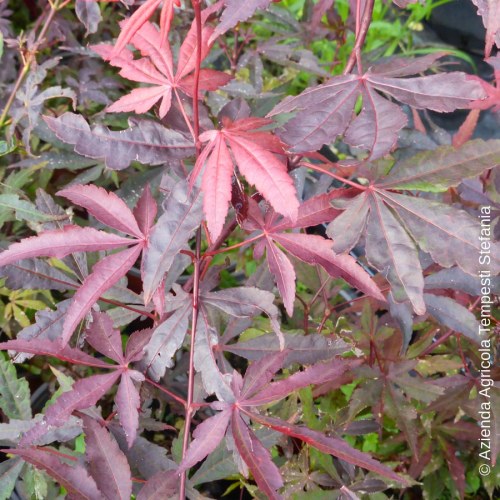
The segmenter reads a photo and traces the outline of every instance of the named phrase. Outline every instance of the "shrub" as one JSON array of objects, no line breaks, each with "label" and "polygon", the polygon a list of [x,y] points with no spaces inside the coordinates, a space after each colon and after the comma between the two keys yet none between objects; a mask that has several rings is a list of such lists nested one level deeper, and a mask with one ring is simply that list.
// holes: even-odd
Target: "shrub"
[{"label": "shrub", "polygon": [[[411,31],[428,16],[437,3],[353,1],[299,1],[59,0],[10,6],[0,0],[3,98],[1,155],[4,163],[0,196],[0,222],[4,232],[0,268],[3,316],[0,367],[0,439],[6,459],[0,464],[0,497],[34,498],[202,498],[236,494],[262,498],[492,498],[497,477],[498,373],[493,367],[495,314],[492,296],[498,291],[499,253],[495,238],[500,140],[473,138],[481,110],[499,107],[497,84],[446,66],[456,63],[457,51],[419,46]],[[498,71],[498,57],[492,55],[500,30],[490,3],[475,1],[486,28],[485,61]],[[464,124],[452,134],[435,125],[434,116],[459,110]],[[459,53],[465,70],[469,57]]]}]

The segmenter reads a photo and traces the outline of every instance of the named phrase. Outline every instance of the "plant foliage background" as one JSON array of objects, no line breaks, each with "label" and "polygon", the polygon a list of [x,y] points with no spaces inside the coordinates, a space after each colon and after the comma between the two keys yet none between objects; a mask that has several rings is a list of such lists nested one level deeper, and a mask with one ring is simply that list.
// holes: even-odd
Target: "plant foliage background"
[{"label": "plant foliage background", "polygon": [[[500,104],[499,83],[500,7],[496,1],[472,0],[485,28],[484,53],[477,58],[423,36],[425,22],[440,2],[349,0],[191,0],[85,0],[0,1],[0,163],[0,333],[0,445],[0,498],[124,499],[175,498],[408,499],[494,498],[499,478],[499,382],[495,301],[499,286],[498,230],[500,138],[478,139],[477,125],[486,114],[495,121]],[[439,126],[442,114],[451,112],[460,123],[452,132]],[[491,466],[490,474],[479,475],[480,463]]]}]

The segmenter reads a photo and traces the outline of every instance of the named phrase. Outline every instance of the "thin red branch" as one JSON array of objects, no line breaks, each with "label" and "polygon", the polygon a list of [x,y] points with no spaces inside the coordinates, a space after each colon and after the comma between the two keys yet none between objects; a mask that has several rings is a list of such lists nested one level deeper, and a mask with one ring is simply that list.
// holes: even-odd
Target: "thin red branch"
[{"label": "thin red branch", "polygon": [[155,382],[147,377],[145,377],[145,381],[150,384],[152,385],[176,401],[184,407],[186,407],[186,401],[181,397],[170,391],[161,385]]},{"label": "thin red branch", "polygon": [[374,0],[366,0],[365,8],[362,16],[360,19],[360,9],[361,1],[358,0],[357,4],[356,27],[356,39],[355,44],[343,73],[347,74],[351,72],[357,62],[360,73],[362,73],[361,62],[361,50],[364,44],[372,18],[374,6]]},{"label": "thin red branch", "polygon": [[[193,304],[191,328],[191,340],[189,358],[188,393],[186,405],[186,415],[183,439],[182,457],[186,456],[189,440],[191,423],[193,414],[196,410],[193,405],[194,391],[194,378],[195,374],[194,365],[194,350],[196,333],[199,311],[199,295],[201,256],[201,247],[202,229],[199,225],[196,235],[196,242],[195,257],[193,262],[194,266],[193,282]],[[192,4],[194,9],[197,39],[196,52],[196,62],[194,76],[193,101],[193,126],[196,154],[196,159],[198,159],[201,153],[201,143],[199,139],[200,126],[199,111],[199,99],[198,101],[202,54],[202,24],[200,0],[192,0]],[[179,499],[184,500],[186,497],[186,470],[181,474],[179,490]]]},{"label": "thin red branch", "polygon": [[301,161],[299,165],[319,172],[329,176],[335,179],[351,186],[359,190],[364,191],[368,188],[367,187],[354,182],[332,173],[328,170],[324,169],[318,165],[313,164],[305,161]]}]

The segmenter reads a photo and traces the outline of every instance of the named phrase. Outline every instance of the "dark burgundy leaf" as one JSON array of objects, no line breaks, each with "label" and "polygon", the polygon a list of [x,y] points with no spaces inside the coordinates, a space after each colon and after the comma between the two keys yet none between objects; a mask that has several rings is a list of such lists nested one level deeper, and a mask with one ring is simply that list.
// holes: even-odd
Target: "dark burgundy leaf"
[{"label": "dark burgundy leaf", "polygon": [[166,128],[160,124],[150,120],[136,119],[129,119],[130,128],[122,131],[112,131],[102,125],[96,125],[92,130],[83,117],[70,113],[66,113],[57,118],[45,116],[44,118],[47,124],[62,141],[75,146],[75,152],[87,157],[104,160],[108,168],[115,170],[121,170],[127,168],[133,160],[144,164],[157,165],[191,156],[194,152],[193,142],[180,133]]},{"label": "dark burgundy leaf", "polygon": [[101,312],[92,312],[92,322],[86,333],[86,341],[99,352],[110,358],[119,364],[124,363],[122,348],[121,336],[119,330],[113,329],[113,323],[108,314]]},{"label": "dark burgundy leaf", "polygon": [[279,470],[272,460],[269,451],[262,445],[253,432],[247,425],[237,411],[234,411],[232,421],[232,434],[239,452],[251,471],[260,490],[270,499],[277,500],[283,498],[276,491],[284,485]]},{"label": "dark burgundy leaf", "polygon": [[207,419],[197,426],[193,434],[193,440],[189,446],[188,450],[179,467],[178,472],[180,473],[185,470],[189,469],[197,463],[213,452],[223,438],[231,418],[231,409],[227,408],[213,416]]},{"label": "dark burgundy leaf", "polygon": [[86,460],[89,465],[90,472],[100,490],[107,500],[112,500],[116,499],[125,500],[129,500],[132,492],[132,484],[130,467],[125,456],[114,439],[106,429],[94,419],[84,415],[82,417],[84,424],[83,429],[85,433],[85,454]]},{"label": "dark burgundy leaf", "polygon": [[407,481],[395,473],[388,467],[373,459],[368,455],[353,448],[341,439],[327,436],[317,431],[309,429],[306,427],[294,425],[275,418],[251,413],[250,415],[252,419],[262,424],[292,437],[298,438],[325,453],[330,454],[355,465],[365,468],[389,479],[396,481],[401,484],[407,484]]},{"label": "dark burgundy leaf", "polygon": [[26,449],[4,449],[3,452],[13,454],[32,464],[39,469],[43,470],[48,473],[51,477],[67,490],[72,497],[79,500],[102,500],[102,495],[93,479],[81,465],[71,466],[60,461],[57,456],[41,449],[31,448]]}]

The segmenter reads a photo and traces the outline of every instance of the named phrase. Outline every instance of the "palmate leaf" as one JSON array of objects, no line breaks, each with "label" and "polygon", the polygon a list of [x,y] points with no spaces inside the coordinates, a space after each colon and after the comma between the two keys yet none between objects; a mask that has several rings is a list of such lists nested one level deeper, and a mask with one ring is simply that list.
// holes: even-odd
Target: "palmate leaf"
[{"label": "palmate leaf", "polygon": [[[7,449],[1,451],[13,454],[32,464],[37,468],[45,471],[56,481],[68,491],[68,497],[77,499],[98,500],[112,500],[116,499],[129,500],[132,493],[132,481],[130,467],[126,457],[114,439],[100,423],[85,414],[81,414],[85,436],[85,460],[88,465],[87,469],[80,464],[70,465],[61,461],[53,451],[40,448],[29,448],[13,450]],[[76,461],[76,458],[66,457],[72,461]]]},{"label": "palmate leaf", "polygon": [[106,499],[113,500],[111,499],[129,500],[132,492],[132,484],[130,467],[125,456],[114,439],[106,429],[95,420],[85,415],[82,415],[86,446],[85,453],[85,457],[89,467],[89,470],[99,489]]},{"label": "palmate leaf", "polygon": [[237,26],[238,23],[245,21],[251,17],[258,9],[265,9],[271,4],[272,0],[250,0],[243,2],[236,0],[225,0],[225,8],[223,12],[219,23],[218,24],[212,37],[214,39],[231,29]]},{"label": "palmate leaf", "polygon": [[[232,389],[234,402],[212,402],[212,408],[222,412],[204,421],[195,431],[194,438],[180,467],[180,471],[186,470],[212,452],[224,437],[226,427],[230,428],[237,449],[245,463],[252,472],[258,486],[270,498],[282,498],[276,491],[283,484],[279,471],[272,461],[269,452],[265,449],[246,422],[247,418],[290,436],[299,438],[320,450],[399,482],[405,482],[389,468],[379,463],[368,455],[353,448],[339,438],[332,438],[316,431],[257,413],[256,407],[283,399],[296,390],[337,378],[352,367],[361,364],[361,360],[351,359],[336,359],[314,365],[285,379],[271,382],[287,355],[286,350],[267,356],[251,364],[247,371],[243,380],[237,372],[233,373]],[[264,385],[264,390],[258,390]]]},{"label": "palmate leaf", "polygon": [[340,190],[338,194],[334,192],[328,196],[322,195],[313,198],[303,203],[299,208],[296,220],[284,219],[279,219],[272,209],[267,211],[265,221],[260,209],[254,200],[249,199],[249,216],[243,227],[248,231],[262,231],[262,240],[258,241],[254,251],[255,258],[260,258],[265,248],[269,268],[274,277],[287,312],[291,316],[293,312],[293,304],[295,296],[295,271],[289,259],[277,245],[304,262],[313,265],[319,265],[325,269],[330,276],[343,279],[363,292],[381,301],[385,301],[383,294],[367,272],[357,264],[355,259],[348,255],[336,255],[332,249],[333,241],[317,235],[284,231],[320,224],[337,215],[338,211],[329,206],[329,201],[342,194],[347,194],[346,190]]},{"label": "palmate leaf", "polygon": [[23,449],[20,448],[16,449],[2,449],[3,452],[15,455],[30,463],[36,467],[45,471],[62,486],[64,487],[73,498],[93,500],[98,500],[102,498],[102,494],[99,490],[94,480],[81,465],[77,465],[71,466],[63,462],[54,454],[41,449],[31,448]]},{"label": "palmate leaf", "polygon": [[[472,141],[457,149],[447,146],[436,149],[432,154],[424,153],[396,164],[387,176],[374,181],[372,185],[342,207],[346,211],[329,225],[327,233],[334,241],[335,252],[347,252],[356,244],[362,234],[366,232],[366,254],[369,262],[385,276],[390,283],[393,296],[396,302],[410,301],[416,314],[423,314],[426,309],[423,296],[424,282],[417,247],[430,254],[434,261],[446,268],[455,266],[472,275],[477,275],[480,265],[477,256],[481,255],[480,225],[478,221],[465,212],[437,201],[396,193],[395,189],[419,189],[431,191],[440,191],[459,184],[461,173],[466,177],[476,176],[500,162],[500,141]],[[498,246],[494,241],[491,245],[491,273],[496,276],[500,269]]]},{"label": "palmate leaf", "polygon": [[[102,222],[115,229],[132,235],[134,239],[126,238],[96,230],[92,228],[67,225],[58,230],[45,231],[38,235],[21,241],[12,245],[0,255],[0,266],[4,266],[23,259],[44,256],[61,258],[76,252],[106,250],[132,245],[129,249],[105,257],[94,266],[93,273],[87,276],[75,294],[65,317],[61,339],[63,345],[67,344],[79,322],[83,319],[92,306],[101,296],[121,279],[133,266],[147,243],[147,239],[140,229],[133,213],[117,195],[94,186],[76,185],[60,191],[58,195],[66,197],[86,208],[88,212]],[[146,191],[143,197],[147,197]]]},{"label": "palmate leaf", "polygon": [[[272,327],[275,332],[274,336],[278,345],[282,344],[283,335],[279,327],[277,307],[273,304],[274,294],[254,287],[246,287],[230,288],[213,292],[203,290],[206,283],[202,282],[202,288],[199,298],[199,303],[202,308],[198,327],[205,337],[198,340],[195,349],[195,362],[201,364],[209,370],[212,374],[207,373],[204,379],[209,381],[205,388],[208,392],[212,392],[213,387],[210,383],[210,377],[214,376],[214,382],[220,376],[212,351],[218,337],[214,333],[207,318],[211,309],[217,309],[232,317],[239,318],[251,318],[264,313],[270,318]],[[173,366],[173,356],[183,344],[192,312],[192,295],[178,291],[175,298],[168,301],[168,311],[173,313],[154,330],[145,349],[145,355],[141,362],[141,366],[145,369],[154,380],[159,380],[164,374],[166,369]],[[218,388],[228,396],[227,388],[222,386],[228,385],[224,381]],[[211,362],[209,366],[205,356],[209,356]]]},{"label": "palmate leaf", "polygon": [[[117,101],[107,108],[107,112],[122,112],[133,111],[140,114],[148,111],[156,102],[161,101],[159,111],[160,118],[164,118],[170,109],[173,97],[179,98],[177,93],[179,90],[192,97],[194,90],[194,80],[191,74],[195,68],[195,59],[192,55],[197,53],[197,36],[194,22],[183,42],[179,51],[177,70],[174,70],[171,48],[167,45],[162,48],[161,34],[153,24],[145,22],[131,38],[130,43],[143,54],[141,59],[134,59],[129,49],[123,48],[118,55],[116,49],[106,45],[95,46],[94,50],[106,59],[110,59],[110,64],[121,69],[120,75],[130,80],[154,86],[137,88]],[[200,73],[199,90],[215,90],[224,85],[230,80],[232,76],[214,70],[202,69]],[[207,41],[214,30],[209,27],[203,27],[201,45],[202,60],[208,55],[212,44]]]},{"label": "palmate leaf", "polygon": [[279,140],[268,132],[263,132],[258,129],[270,124],[269,120],[254,118],[243,118],[233,121],[227,116],[222,117],[223,126],[221,130],[204,132],[200,137],[201,142],[209,142],[198,159],[191,177],[192,184],[204,167],[202,186],[204,198],[203,207],[212,239],[216,240],[220,234],[228,211],[231,198],[231,189],[234,166],[236,164],[241,174],[262,193],[277,212],[295,221],[299,206],[293,181],[287,172],[286,164],[277,158],[276,154],[283,154],[283,149]]},{"label": "palmate leaf", "polygon": [[500,5],[494,0],[471,0],[476,6],[478,10],[478,15],[482,16],[483,23],[486,29],[485,58],[489,57],[494,45],[500,48]]},{"label": "palmate leaf", "polygon": [[[146,24],[160,4],[162,0],[147,0],[144,4],[140,6],[134,14],[128,19],[124,25],[113,49],[113,56],[117,56],[126,46],[131,40],[140,28]],[[174,5],[180,6],[179,0],[164,0],[160,18],[161,38],[159,47],[163,46],[167,39],[173,15]]]},{"label": "palmate leaf", "polygon": [[74,145],[75,152],[87,157],[103,160],[108,168],[115,170],[121,170],[127,168],[133,160],[144,164],[158,165],[185,158],[194,154],[194,146],[191,140],[178,131],[169,129],[154,121],[134,118],[129,119],[129,128],[122,131],[113,131],[101,125],[96,125],[92,129],[82,116],[67,112],[57,118],[45,116],[44,119],[48,126],[62,142]]},{"label": "palmate leaf", "polygon": [[[440,112],[449,112],[459,108],[467,108],[472,101],[486,98],[486,94],[479,82],[469,78],[463,73],[455,72],[410,78],[402,78],[427,70],[441,54],[432,54],[418,59],[407,59],[399,58],[394,62],[371,66],[364,75],[351,75],[336,76],[326,83],[306,90],[297,97],[288,97],[277,106],[268,116],[284,113],[296,112],[295,116],[285,124],[280,134],[283,140],[289,145],[292,152],[305,152],[318,150],[323,144],[330,144],[340,135],[345,135],[345,140],[353,146],[368,150],[370,159],[382,157],[392,149],[396,142],[398,133],[408,121],[399,106],[381,97],[378,92],[394,98],[403,103],[418,109],[429,109]],[[353,112],[356,102],[361,95],[364,104],[359,115],[355,116]]]},{"label": "palmate leaf", "polygon": [[190,191],[187,182],[183,180],[176,182],[172,180],[172,188],[164,203],[164,211],[151,231],[147,248],[145,249],[142,267],[144,296],[144,302],[148,304],[163,278],[174,262],[175,257],[185,246],[201,222],[202,216],[202,197],[200,191],[196,188]]},{"label": "palmate leaf", "polygon": [[[284,333],[284,345],[287,355],[283,363],[283,367],[287,367],[294,363],[307,364],[312,364],[316,362],[325,360],[349,351],[351,347],[341,339],[331,340],[321,334],[311,334],[307,335]],[[251,361],[255,361],[264,356],[280,351],[279,339],[273,334],[265,334],[246,341],[242,341],[232,344],[221,344],[219,348],[245,358]]]},{"label": "palmate leaf", "polygon": [[104,394],[120,380],[118,390],[115,399],[120,423],[123,428],[129,448],[136,438],[139,421],[138,409],[140,405],[139,395],[135,382],[141,382],[145,379],[141,373],[128,367],[129,363],[137,361],[142,357],[143,349],[149,338],[149,332],[142,330],[131,335],[124,355],[121,346],[121,340],[119,332],[113,329],[112,320],[103,313],[95,313],[93,326],[88,333],[89,344],[102,354],[116,361],[117,365],[110,364],[88,354],[81,350],[67,346],[63,347],[60,342],[52,342],[46,339],[16,340],[0,343],[0,350],[8,350],[39,355],[53,356],[63,361],[112,371],[108,373],[95,375],[76,381],[70,391],[64,393],[48,408],[42,421],[25,433],[22,440],[22,444],[32,444],[45,435],[50,428],[59,427],[65,424],[75,410],[82,410],[94,405]]}]

